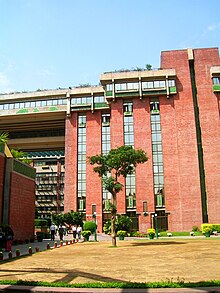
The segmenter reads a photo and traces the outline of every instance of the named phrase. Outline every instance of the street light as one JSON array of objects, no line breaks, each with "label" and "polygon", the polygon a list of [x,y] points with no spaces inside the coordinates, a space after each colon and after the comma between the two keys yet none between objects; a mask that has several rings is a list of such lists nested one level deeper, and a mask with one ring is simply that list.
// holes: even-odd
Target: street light
[{"label": "street light", "polygon": [[158,238],[158,225],[157,214],[154,214],[155,222],[156,238],[157,240]]}]

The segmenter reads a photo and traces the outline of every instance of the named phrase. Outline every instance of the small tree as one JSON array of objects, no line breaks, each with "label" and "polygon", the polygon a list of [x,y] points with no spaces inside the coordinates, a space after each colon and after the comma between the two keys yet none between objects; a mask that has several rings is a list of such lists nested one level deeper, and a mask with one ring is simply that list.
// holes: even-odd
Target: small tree
[{"label": "small tree", "polygon": [[131,146],[122,146],[118,148],[110,150],[106,155],[102,154],[90,157],[89,161],[91,165],[95,165],[94,170],[102,179],[104,188],[109,192],[110,192],[112,196],[110,209],[111,211],[111,227],[112,245],[116,247],[116,236],[115,225],[117,209],[116,198],[117,194],[122,190],[123,186],[118,180],[120,176],[126,177],[129,174],[133,174],[137,165],[146,162],[148,158],[146,154],[143,150],[136,150]]}]

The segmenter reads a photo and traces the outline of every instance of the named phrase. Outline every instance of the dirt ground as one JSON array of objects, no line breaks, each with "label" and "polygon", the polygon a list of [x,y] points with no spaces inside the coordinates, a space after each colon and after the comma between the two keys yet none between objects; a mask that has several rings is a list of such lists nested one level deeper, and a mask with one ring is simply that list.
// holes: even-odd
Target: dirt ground
[{"label": "dirt ground", "polygon": [[76,283],[102,281],[122,281],[143,282],[172,280],[174,281],[181,280],[194,282],[196,281],[215,280],[220,279],[220,238],[198,239],[191,239],[143,240],[143,239],[132,241],[118,241],[116,248],[112,247],[110,241],[96,242],[88,242],[65,246],[51,250],[45,251],[10,261],[0,263],[0,280],[15,280],[19,279],[41,281],[63,281],[69,283]]}]

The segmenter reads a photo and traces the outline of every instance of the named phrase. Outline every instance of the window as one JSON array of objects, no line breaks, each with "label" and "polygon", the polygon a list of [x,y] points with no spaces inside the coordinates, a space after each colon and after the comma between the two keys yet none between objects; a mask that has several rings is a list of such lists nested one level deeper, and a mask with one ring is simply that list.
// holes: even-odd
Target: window
[{"label": "window", "polygon": [[218,84],[216,85],[220,84],[220,77],[213,77],[212,81],[213,79],[213,84]]}]

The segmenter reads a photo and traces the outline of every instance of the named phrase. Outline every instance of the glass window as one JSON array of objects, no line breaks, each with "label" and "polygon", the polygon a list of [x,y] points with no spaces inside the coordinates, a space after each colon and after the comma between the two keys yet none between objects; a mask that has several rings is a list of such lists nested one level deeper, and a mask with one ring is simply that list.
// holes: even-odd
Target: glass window
[{"label": "glass window", "polygon": [[168,84],[170,88],[171,87],[175,86],[175,80],[168,80]]},{"label": "glass window", "polygon": [[220,77],[213,77],[213,84],[220,84]]},{"label": "glass window", "polygon": [[107,84],[106,87],[107,92],[108,91],[112,91],[112,84]]},{"label": "glass window", "polygon": [[36,107],[40,107],[41,105],[41,101],[36,101]]},{"label": "glass window", "polygon": [[30,106],[33,107],[37,106],[36,105],[35,101],[32,101]]}]

